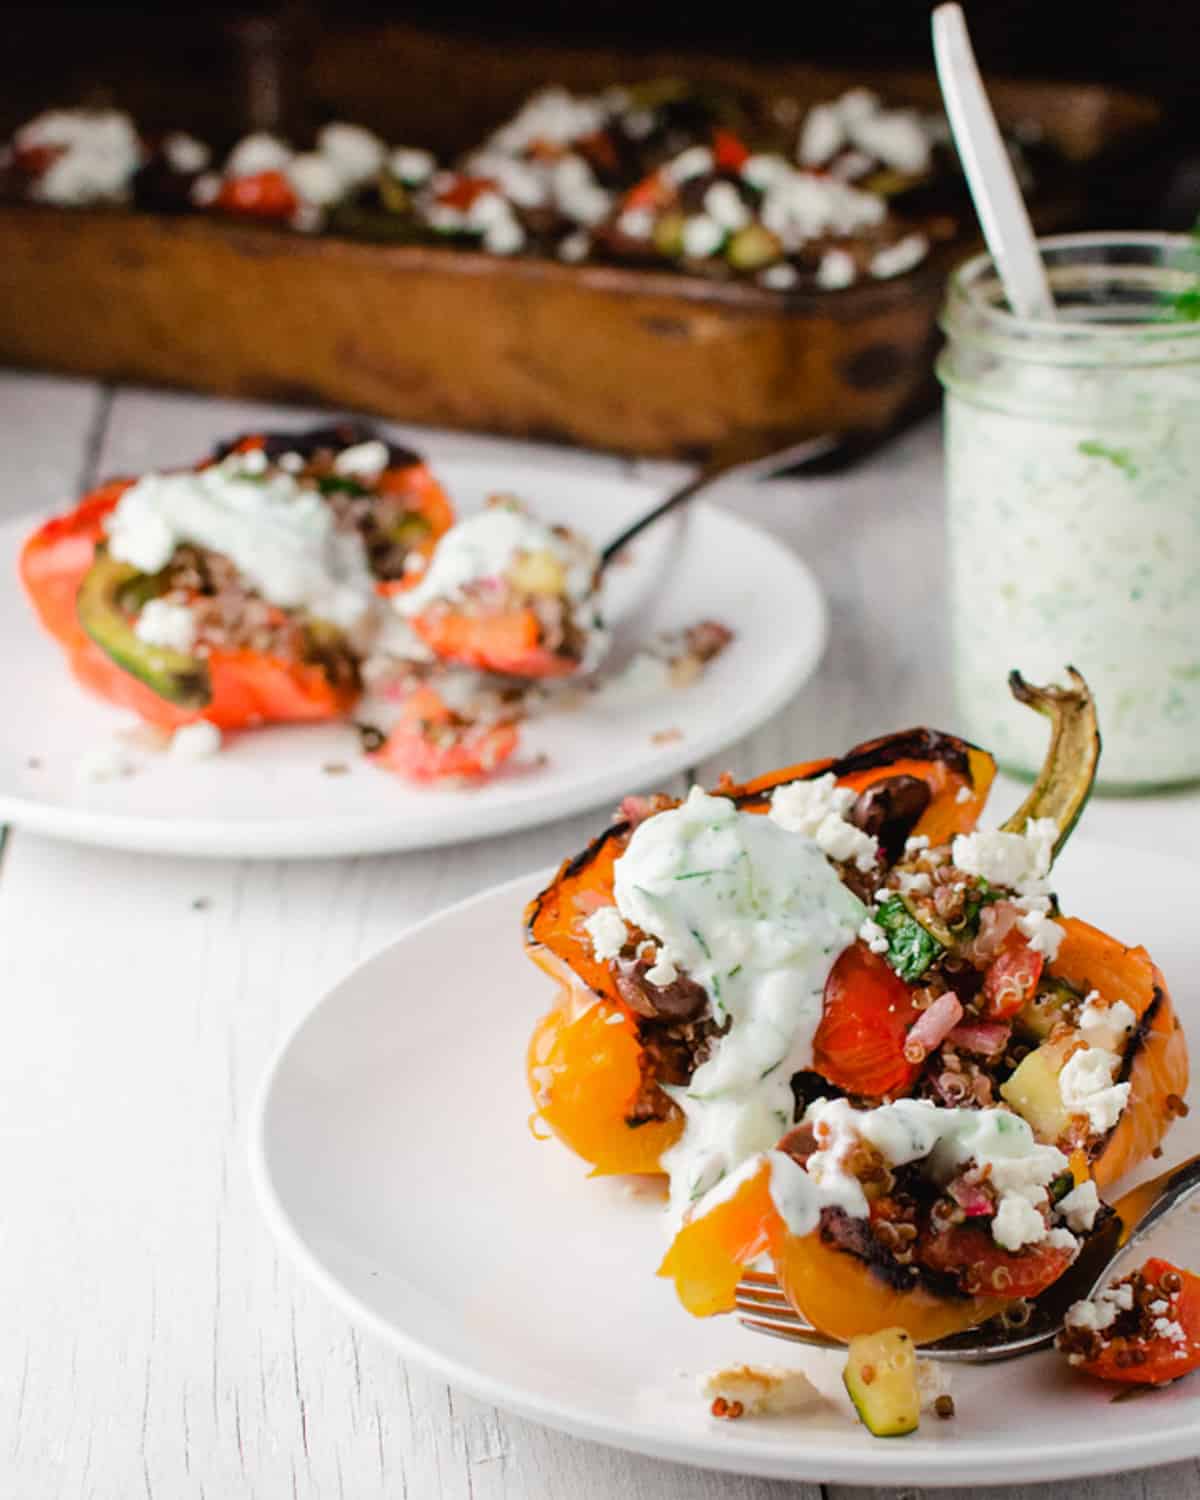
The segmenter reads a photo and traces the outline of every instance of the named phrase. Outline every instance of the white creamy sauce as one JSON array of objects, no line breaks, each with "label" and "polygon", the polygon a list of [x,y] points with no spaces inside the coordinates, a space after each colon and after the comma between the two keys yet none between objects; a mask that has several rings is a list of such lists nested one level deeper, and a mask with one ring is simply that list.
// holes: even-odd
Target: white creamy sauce
[{"label": "white creamy sauce", "polygon": [[549,552],[564,565],[568,599],[578,602],[590,594],[597,559],[591,549],[562,538],[550,527],[518,509],[495,504],[451,527],[440,539],[431,562],[416,587],[394,597],[395,606],[404,616],[416,615],[436,600],[453,600],[460,597],[466,585],[480,581],[501,579],[520,555]]},{"label": "white creamy sauce", "polygon": [[624,920],[652,936],[660,945],[659,962],[667,961],[706,989],[715,1020],[730,1023],[686,1088],[668,1089],[686,1116],[686,1131],[662,1161],[671,1178],[671,1207],[677,1220],[690,1203],[751,1155],[771,1148],[792,1121],[790,1077],[812,1063],[811,1043],[820,1019],[825,982],[836,958],[852,941],[866,913],[812,840],[788,832],[770,818],[739,812],[728,798],[710,796],[695,787],[683,805],[648,818],[636,830],[614,870],[616,906]]},{"label": "white creamy sauce", "polygon": [[846,1100],[816,1101],[805,1114],[805,1121],[828,1132],[829,1141],[807,1161],[806,1173],[827,1193],[841,1193],[845,1210],[862,1218],[869,1210],[858,1181],[844,1171],[850,1150],[861,1140],[874,1147],[890,1166],[922,1161],[932,1179],[943,1186],[969,1164],[988,1168],[988,1179],[997,1193],[997,1213],[991,1223],[993,1238],[1004,1248],[1015,1251],[1030,1243],[1055,1242],[1056,1231],[1047,1227],[1042,1211],[1049,1207],[1047,1185],[1069,1168],[1067,1158],[1055,1147],[1038,1144],[1027,1121],[1003,1108],[961,1109],[938,1107],[930,1101],[903,1099],[870,1111],[857,1111]]},{"label": "white creamy sauce", "polygon": [[960,385],[943,359],[950,383],[945,416],[952,633],[956,694],[973,738],[992,747],[1001,762],[1034,772],[1044,755],[1045,731],[1038,717],[1010,700],[1002,684],[1014,665],[1033,681],[1050,681],[1071,661],[1085,676],[1098,704],[1104,745],[1101,775],[1110,785],[1149,785],[1200,774],[1200,441],[1200,366],[1022,367],[992,359],[982,376]]},{"label": "white creamy sauce", "polygon": [[375,597],[364,546],[357,533],[337,529],[333,512],[316,489],[302,487],[290,473],[265,472],[261,454],[233,455],[202,470],[147,474],[125,491],[106,523],[111,555],[148,574],[164,568],[179,544],[191,543],[226,556],[261,597],[282,608],[299,609],[346,629],[357,624],[369,614]]}]

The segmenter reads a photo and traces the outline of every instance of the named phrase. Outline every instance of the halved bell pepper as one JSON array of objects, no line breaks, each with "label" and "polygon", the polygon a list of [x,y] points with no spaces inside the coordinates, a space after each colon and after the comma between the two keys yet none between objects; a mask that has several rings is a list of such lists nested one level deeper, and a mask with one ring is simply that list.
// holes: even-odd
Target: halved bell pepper
[{"label": "halved bell pepper", "polygon": [[457,663],[479,670],[525,678],[550,678],[569,675],[579,669],[577,658],[551,652],[541,645],[542,627],[533,609],[521,609],[494,614],[468,615],[446,608],[438,608],[413,616],[410,622],[415,632],[440,660]]},{"label": "halved bell pepper", "polygon": [[1155,1151],[1176,1117],[1174,1106],[1185,1097],[1190,1073],[1186,1041],[1163,976],[1143,946],[1129,947],[1077,918],[1062,918],[1065,936],[1047,972],[1086,994],[1095,989],[1109,1005],[1121,1000],[1134,1011],[1138,1023],[1124,1050],[1119,1080],[1131,1083],[1128,1101],[1116,1126],[1092,1152],[1091,1173],[1101,1190],[1117,1181]]},{"label": "halved bell pepper", "polygon": [[[840,783],[860,791],[899,775],[924,779],[933,793],[914,831],[932,829],[942,837],[973,827],[995,773],[992,757],[961,740],[931,730],[917,730],[880,738],[854,748],[846,756],[798,765],[725,791],[743,811],[762,814],[770,808],[770,791],[787,782],[812,779],[831,771]],[[554,880],[530,905],[526,913],[526,946],[529,956],[563,987],[556,1013],[576,1017],[591,1000],[601,1000],[621,1009],[634,1026],[633,1014],[620,999],[610,965],[598,962],[582,923],[595,908],[613,903],[613,868],[633,830],[628,821],[618,821],[560,869]],[[555,1094],[560,1089],[579,1101],[570,1114],[572,1124],[560,1134],[565,1144],[596,1166],[622,1161],[631,1154],[644,1161],[644,1148],[630,1146],[630,1137],[648,1129],[646,1125],[628,1123],[638,1078],[624,1095],[603,1078],[608,1060],[592,1058],[586,1078],[575,1077],[575,1053],[566,1053],[557,1075],[543,1079],[533,1093],[543,1120],[558,1135],[564,1116],[555,1107]],[[578,1128],[581,1115],[587,1118],[587,1130]],[[653,1170],[643,1165],[626,1170]],[[603,1170],[622,1170],[609,1164]]]},{"label": "halved bell pepper", "polygon": [[[131,578],[106,566],[93,573],[105,535],[104,521],[134,480],[122,479],[106,483],[83,498],[73,510],[42,524],[24,544],[18,566],[22,582],[42,625],[64,647],[72,672],[84,686],[101,698],[134,712],[147,722],[169,730],[202,718],[228,731],[272,723],[325,720],[346,715],[358,696],[358,685],[348,676],[336,676],[324,669],[315,625],[311,658],[300,659],[243,648],[213,650],[205,657],[168,660],[169,654],[138,642],[120,614],[118,594]],[[417,457],[396,453],[397,462],[375,482],[379,492],[399,495],[428,523],[429,534],[415,550],[430,549],[453,521],[453,511],[445,492]],[[220,448],[219,454],[265,447],[273,453],[352,445],[371,436],[364,430],[350,426],[305,433],[246,436]],[[81,613],[81,592],[90,574],[91,580]]]},{"label": "halved bell pepper", "polygon": [[377,764],[412,781],[430,783],[449,779],[480,780],[494,773],[517,749],[520,734],[514,723],[475,724],[461,720],[432,687],[423,686],[406,699],[398,719],[384,744],[369,757]]},{"label": "halved bell pepper", "polygon": [[819,1330],[842,1341],[886,1327],[902,1327],[919,1343],[967,1329],[1001,1311],[1014,1296],[941,1296],[919,1281],[914,1287],[900,1290],[859,1258],[822,1240],[819,1230],[800,1237],[789,1232],[771,1196],[771,1159],[768,1155],[737,1189],[706,1212],[689,1220],[677,1233],[657,1273],[672,1280],[683,1305],[697,1317],[734,1310],[735,1289],[746,1268],[761,1254],[770,1253],[777,1277],[791,1304]]}]

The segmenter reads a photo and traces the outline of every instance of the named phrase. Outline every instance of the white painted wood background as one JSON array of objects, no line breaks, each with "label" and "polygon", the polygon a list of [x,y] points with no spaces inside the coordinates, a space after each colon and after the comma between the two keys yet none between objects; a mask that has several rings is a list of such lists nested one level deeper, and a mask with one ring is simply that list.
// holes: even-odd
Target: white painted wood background
[{"label": "white painted wood background", "polygon": [[[523,835],[433,853],[312,863],[196,862],[83,850],[10,831],[0,876],[0,1500],[239,1500],[785,1500],[881,1500],[887,1492],[735,1479],[625,1455],[537,1428],[462,1396],[354,1330],[278,1258],[252,1203],[245,1158],[245,1113],[260,1072],[284,1031],[349,967],[427,912],[574,849],[597,818],[585,816]],[[927,424],[848,476],[772,486],[738,499],[739,507],[803,549],[832,600],[832,643],[818,676],[778,720],[701,771],[747,771],[846,746],[863,736],[923,720],[954,728],[944,674],[938,433]],[[0,375],[0,517],[54,506],[100,475],[190,460],[227,432],[268,421],[300,424],[304,413],[15,374]],[[1200,803],[1192,796],[1093,805],[1092,833],[1192,851]],[[1186,1465],[1054,1488],[1069,1500],[1200,1500],[1200,1465]],[[504,452],[512,445],[417,432],[428,452]],[[617,460],[546,453],[544,461],[611,472]],[[994,1500],[1016,1500],[1025,1488],[978,1491]]]}]

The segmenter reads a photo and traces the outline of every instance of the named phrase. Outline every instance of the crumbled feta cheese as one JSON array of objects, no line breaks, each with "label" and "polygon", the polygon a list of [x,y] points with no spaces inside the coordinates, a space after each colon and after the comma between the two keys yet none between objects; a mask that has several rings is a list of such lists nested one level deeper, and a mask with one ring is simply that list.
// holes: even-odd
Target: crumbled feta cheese
[{"label": "crumbled feta cheese", "polygon": [[758,280],[761,285],[772,290],[787,290],[795,286],[799,279],[799,274],[795,267],[786,262],[780,262],[763,270],[759,275]]},{"label": "crumbled feta cheese", "polygon": [[646,971],[645,978],[656,987],[666,987],[676,982],[679,976],[677,968],[664,949],[660,947],[655,951],[653,965]]},{"label": "crumbled feta cheese", "polygon": [[1040,1242],[1047,1237],[1047,1227],[1042,1213],[1024,1197],[1014,1193],[1005,1195],[1000,1201],[992,1223],[992,1234],[997,1244],[1006,1249],[1015,1252],[1029,1244]]},{"label": "crumbled feta cheese", "polygon": [[927,254],[929,246],[926,237],[920,234],[911,234],[875,253],[869,264],[870,273],[878,279],[889,279],[907,272],[921,262]]},{"label": "crumbled feta cheese", "polygon": [[694,177],[702,175],[712,170],[714,163],[712,151],[706,147],[697,145],[686,149],[666,164],[663,170],[665,175],[677,184]]},{"label": "crumbled feta cheese", "polygon": [[625,132],[632,140],[643,140],[653,133],[656,122],[654,111],[647,109],[636,109],[628,111],[624,117],[623,124]]},{"label": "crumbled feta cheese", "polygon": [[598,132],[607,124],[614,110],[613,98],[608,96],[576,97],[561,86],[544,88],[525,101],[515,117],[493,133],[488,142],[489,147],[519,155],[530,147],[542,143],[563,145]]},{"label": "crumbled feta cheese", "polygon": [[191,186],[189,195],[193,204],[198,207],[205,207],[216,201],[221,191],[221,178],[217,173],[209,172],[201,175],[195,179]]},{"label": "crumbled feta cheese", "polygon": [[689,216],[684,223],[682,235],[683,252],[689,257],[699,259],[706,258],[716,253],[724,243],[726,236],[726,230],[712,218],[704,214]]},{"label": "crumbled feta cheese", "polygon": [[722,1399],[727,1403],[739,1402],[743,1417],[768,1414],[793,1413],[824,1405],[826,1400],[804,1372],[773,1367],[754,1367],[743,1365],[714,1372],[702,1377],[699,1382],[700,1395],[708,1402]]},{"label": "crumbled feta cheese", "polygon": [[733,184],[727,181],[717,181],[708,188],[704,198],[704,212],[725,230],[735,232],[746,226],[751,220],[751,213]]},{"label": "crumbled feta cheese", "polygon": [[756,154],[748,157],[741,167],[740,174],[743,179],[763,191],[772,184],[788,177],[793,170],[782,156],[767,154]]},{"label": "crumbled feta cheese", "polygon": [[953,864],[965,873],[986,879],[990,883],[1019,891],[1045,878],[1049,871],[1059,830],[1052,819],[1029,820],[1024,833],[1012,833],[997,829],[987,829],[955,837],[952,848]]},{"label": "crumbled feta cheese", "polygon": [[337,175],[344,189],[349,190],[360,186],[379,172],[385,159],[386,149],[383,142],[370,131],[360,126],[343,122],[334,122],[324,127],[317,135],[317,150],[326,159]]},{"label": "crumbled feta cheese", "polygon": [[932,888],[932,877],[927,873],[922,871],[912,872],[900,870],[896,873],[897,885],[901,894],[928,894]]},{"label": "crumbled feta cheese", "polygon": [[1064,1108],[1072,1115],[1086,1115],[1093,1133],[1104,1134],[1115,1126],[1125,1107],[1132,1086],[1127,1082],[1114,1083],[1121,1061],[1115,1053],[1102,1048],[1082,1047],[1069,1057],[1059,1076],[1059,1089]]},{"label": "crumbled feta cheese", "polygon": [[1137,1019],[1134,1010],[1124,1002],[1119,1000],[1109,1005],[1104,1002],[1097,991],[1092,991],[1086,998],[1078,1018],[1078,1028],[1089,1046],[1115,1051],[1122,1046],[1128,1032],[1135,1027]]},{"label": "crumbled feta cheese", "polygon": [[928,169],[930,158],[930,143],[918,116],[910,110],[878,110],[854,123],[851,129],[851,138],[858,149],[874,157],[895,170],[912,175],[923,173]]},{"label": "crumbled feta cheese", "polygon": [[134,774],[138,768],[137,763],[125,746],[117,740],[91,748],[78,758],[75,768],[76,778],[84,782],[99,783],[120,779]]},{"label": "crumbled feta cheese", "polygon": [[164,139],[162,148],[164,156],[172,170],[182,174],[192,174],[202,172],[209,166],[211,159],[211,149],[205,144],[183,131],[170,132]]},{"label": "crumbled feta cheese", "polygon": [[1100,1206],[1100,1201],[1094,1180],[1088,1179],[1079,1185],[1061,1199],[1057,1206],[1057,1210],[1070,1229],[1080,1233],[1089,1231],[1093,1228]]},{"label": "crumbled feta cheese", "polygon": [[924,835],[907,837],[904,848],[905,856],[919,853],[929,848],[930,844],[929,838]]},{"label": "crumbled feta cheese", "polygon": [[858,932],[859,937],[869,948],[874,953],[883,954],[887,952],[889,945],[887,935],[884,930],[873,920],[868,917],[861,925]]},{"label": "crumbled feta cheese", "polygon": [[589,163],[582,157],[571,154],[555,162],[550,170],[551,189],[558,209],[566,217],[585,226],[595,225],[606,217],[611,207],[612,195],[598,183]]},{"label": "crumbled feta cheese", "polygon": [[617,959],[629,939],[628,929],[615,905],[600,908],[584,921],[583,926],[591,940],[595,957],[602,962]]},{"label": "crumbled feta cheese", "polygon": [[306,460],[297,452],[288,452],[281,455],[276,461],[279,468],[285,472],[292,474],[301,472],[306,467]]},{"label": "crumbled feta cheese", "polygon": [[292,158],[293,152],[282,140],[267,132],[255,132],[245,137],[234,147],[225,164],[225,176],[233,178],[252,176],[271,171],[285,171]]},{"label": "crumbled feta cheese", "polygon": [[878,224],[886,217],[886,205],[881,198],[858,190],[819,174],[795,171],[768,184],[759,213],[763,224],[781,240],[786,250],[797,249],[809,240],[828,234],[849,235]]},{"label": "crumbled feta cheese", "polygon": [[1027,911],[1017,919],[1017,927],[1026,936],[1030,948],[1052,962],[1056,958],[1066,930],[1060,925],[1052,921],[1040,910]]},{"label": "crumbled feta cheese", "polygon": [[130,116],[116,110],[49,110],[27,123],[15,134],[14,143],[19,150],[49,149],[55,156],[30,186],[30,196],[44,202],[77,205],[95,202],[120,201],[127,197],[132,179],[142,160],[141,144]]},{"label": "crumbled feta cheese", "polygon": [[338,454],[333,462],[336,473],[374,481],[388,467],[389,457],[387,445],[382,441],[375,439],[351,446]]},{"label": "crumbled feta cheese", "polygon": [[825,290],[841,290],[853,284],[857,276],[856,264],[852,256],[846,251],[834,248],[827,251],[823,254],[816,273],[817,284]]},{"label": "crumbled feta cheese", "polygon": [[820,848],[833,859],[855,862],[856,867],[865,872],[873,867],[878,857],[878,841],[847,821],[845,817],[855,799],[854,791],[838,786],[832,773],[810,780],[799,781],[777,788],[772,796],[770,817],[789,831],[801,833],[815,840]]},{"label": "crumbled feta cheese", "polygon": [[1184,1344],[1186,1340],[1186,1336],[1182,1327],[1178,1322],[1164,1317],[1157,1317],[1153,1324],[1153,1332],[1157,1335],[1175,1343]]},{"label": "crumbled feta cheese", "polygon": [[653,233],[655,222],[654,214],[647,208],[632,208],[624,211],[617,219],[617,228],[620,233],[630,239],[648,239]]},{"label": "crumbled feta cheese", "polygon": [[432,153],[419,148],[409,147],[397,147],[388,156],[388,168],[392,175],[408,186],[416,186],[424,183],[431,177],[436,167],[436,160]]},{"label": "crumbled feta cheese", "polygon": [[569,263],[576,263],[585,260],[591,249],[591,238],[585,231],[580,230],[564,237],[557,246],[557,254],[559,259]]},{"label": "crumbled feta cheese", "polygon": [[835,156],[845,143],[846,137],[837,106],[831,103],[813,105],[805,118],[800,137],[797,155],[803,165],[813,167],[821,166]]},{"label": "crumbled feta cheese", "polygon": [[187,605],[154,598],[144,605],[134,627],[134,634],[145,643],[181,653],[190,653],[196,638],[196,621],[192,611]]},{"label": "crumbled feta cheese", "polygon": [[222,742],[220,730],[216,726],[205,720],[199,720],[176,730],[172,737],[168,752],[172,758],[188,761],[196,761],[209,758],[220,750]]},{"label": "crumbled feta cheese", "polygon": [[335,202],[343,195],[344,183],[334,166],[326,157],[316,153],[302,153],[292,158],[286,169],[287,178],[297,196],[306,203],[320,207],[327,206]]},{"label": "crumbled feta cheese", "polygon": [[959,789],[956,795],[955,800],[957,804],[961,805],[971,800],[972,794],[972,788],[964,784]]}]

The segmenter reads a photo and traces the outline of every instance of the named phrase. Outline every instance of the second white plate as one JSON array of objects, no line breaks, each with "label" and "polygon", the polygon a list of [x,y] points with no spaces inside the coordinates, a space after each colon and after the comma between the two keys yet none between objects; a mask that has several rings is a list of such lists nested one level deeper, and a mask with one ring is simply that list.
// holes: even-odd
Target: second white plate
[{"label": "second white plate", "polygon": [[[955,1421],[927,1420],[911,1437],[881,1442],[858,1425],[840,1388],[842,1357],[767,1340],[724,1318],[692,1320],[654,1270],[665,1248],[662,1206],[617,1179],[588,1179],[586,1166],[557,1143],[533,1138],[523,1056],[533,1021],[552,1004],[554,989],[521,952],[521,908],[545,879],[534,875],[486,893],[421,925],[349,976],[306,1019],[280,1053],[263,1089],[253,1123],[252,1166],[267,1218],[288,1251],[340,1307],[400,1349],[483,1399],[579,1435],[682,1462],[772,1477],[878,1485],[970,1485],[1055,1479],[1155,1464],[1200,1453],[1200,1373],[1134,1404],[1111,1406],[1112,1389],[1071,1373],[1059,1356],[1047,1353],[997,1366],[954,1370]],[[1055,875],[1070,908],[1127,941],[1146,943],[1167,976],[1185,1028],[1200,1035],[1195,937],[1178,919],[1179,892],[1194,890],[1200,869],[1182,860],[1087,843],[1070,846]],[[695,1388],[699,1373],[741,1362],[802,1366],[832,1399],[819,1415],[725,1423],[711,1420]],[[1196,1215],[1186,1208],[1154,1238],[1154,1250],[1195,1265]],[[1166,1163],[1200,1149],[1200,1113],[1195,1110],[1168,1137]]]},{"label": "second white plate", "polygon": [[[15,579],[17,553],[36,518],[0,527],[0,566],[8,582],[0,592],[0,698],[11,707],[0,719],[0,821],[89,844],[166,853],[235,857],[312,857],[374,853],[454,843],[543,823],[652,786],[753,731],[788,701],[815,669],[825,641],[825,608],[813,575],[785,546],[754,526],[701,504],[635,542],[630,563],[610,570],[607,613],[623,641],[716,618],[735,630],[735,641],[696,683],[654,702],[618,703],[601,695],[575,710],[556,712],[525,726],[521,761],[547,758],[537,769],[509,769],[481,788],[426,789],[409,786],[361,758],[355,733],[347,726],[287,727],[241,735],[210,761],[183,765],[156,756],[135,776],[103,783],[82,783],[77,770],[80,752],[109,738],[129,717],[87,696],[71,678],[56,645],[41,633]],[[448,461],[436,465],[461,514],[470,513],[498,488],[518,493],[542,515],[603,541],[659,497],[644,483],[528,468]]]}]

